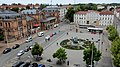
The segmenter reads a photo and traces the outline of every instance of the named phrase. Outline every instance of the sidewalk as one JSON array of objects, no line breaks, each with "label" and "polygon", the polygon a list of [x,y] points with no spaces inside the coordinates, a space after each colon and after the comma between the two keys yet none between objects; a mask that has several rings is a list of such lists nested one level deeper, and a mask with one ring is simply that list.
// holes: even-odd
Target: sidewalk
[{"label": "sidewalk", "polygon": [[[1,43],[0,41],[0,47],[1,45],[0,51],[0,55],[2,53],[4,49],[8,47],[12,48],[13,45],[18,44],[23,45],[21,44],[25,43],[25,41],[27,37],[24,38],[19,40],[6,44],[7,43]],[[35,39],[33,38],[37,37],[37,33],[36,33],[34,34],[33,34],[32,38]],[[45,31],[43,32],[48,32],[46,31]]]}]

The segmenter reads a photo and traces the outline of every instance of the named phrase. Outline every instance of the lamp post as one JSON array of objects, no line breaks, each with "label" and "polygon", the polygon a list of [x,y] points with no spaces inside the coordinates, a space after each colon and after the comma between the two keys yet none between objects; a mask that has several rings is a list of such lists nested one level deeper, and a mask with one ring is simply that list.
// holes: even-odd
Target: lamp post
[{"label": "lamp post", "polygon": [[[91,67],[93,66],[92,61],[93,63],[92,59],[93,61],[93,44],[91,44],[92,46],[92,50],[91,61]],[[93,37],[92,40],[93,41]],[[91,42],[93,43],[95,42]]]}]

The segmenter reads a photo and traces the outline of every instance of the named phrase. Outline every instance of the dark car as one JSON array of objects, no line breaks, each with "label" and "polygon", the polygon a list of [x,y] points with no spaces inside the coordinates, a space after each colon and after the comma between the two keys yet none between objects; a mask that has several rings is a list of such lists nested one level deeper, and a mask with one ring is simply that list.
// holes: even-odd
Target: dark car
[{"label": "dark car", "polygon": [[6,48],[3,52],[3,54],[5,54],[11,51],[11,48]]},{"label": "dark car", "polygon": [[37,63],[33,63],[28,67],[38,67],[38,64]]},{"label": "dark car", "polygon": [[14,67],[18,67],[25,62],[22,61],[19,61],[15,63],[11,66]]},{"label": "dark car", "polygon": [[19,44],[15,44],[12,48],[13,49],[15,49],[19,47],[20,45]]},{"label": "dark car", "polygon": [[18,67],[28,67],[30,64],[30,62],[26,62],[21,65]]}]

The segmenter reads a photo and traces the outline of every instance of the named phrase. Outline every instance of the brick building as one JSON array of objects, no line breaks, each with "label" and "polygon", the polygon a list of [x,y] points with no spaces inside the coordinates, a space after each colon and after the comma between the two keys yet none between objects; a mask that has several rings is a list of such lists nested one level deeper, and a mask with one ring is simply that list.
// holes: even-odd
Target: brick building
[{"label": "brick building", "polygon": [[2,32],[4,36],[4,41],[8,41],[9,42],[17,40],[27,36],[28,34],[27,29],[27,25],[26,18],[20,14],[9,10],[0,10],[0,29]]}]

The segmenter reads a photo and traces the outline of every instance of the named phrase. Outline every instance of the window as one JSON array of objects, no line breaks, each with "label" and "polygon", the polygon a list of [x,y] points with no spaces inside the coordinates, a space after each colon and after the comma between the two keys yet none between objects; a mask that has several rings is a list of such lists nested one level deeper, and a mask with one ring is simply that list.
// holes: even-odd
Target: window
[{"label": "window", "polygon": [[0,26],[2,26],[2,23],[0,23]]},{"label": "window", "polygon": [[89,21],[87,21],[87,24],[89,24]]},{"label": "window", "polygon": [[6,25],[7,28],[7,23],[5,23]]},{"label": "window", "polygon": [[8,24],[10,28],[10,23],[8,23]]}]

